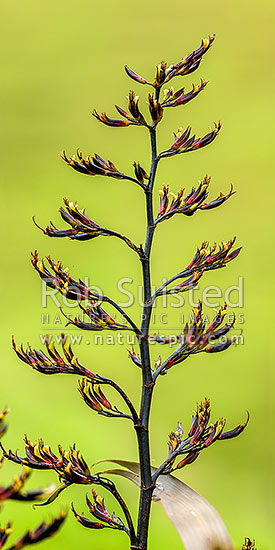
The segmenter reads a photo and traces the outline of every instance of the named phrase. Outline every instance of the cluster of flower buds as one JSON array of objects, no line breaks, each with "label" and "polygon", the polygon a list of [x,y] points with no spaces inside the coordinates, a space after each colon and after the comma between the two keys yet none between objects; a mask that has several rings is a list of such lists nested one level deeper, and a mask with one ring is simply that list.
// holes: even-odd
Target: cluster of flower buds
[{"label": "cluster of flower buds", "polygon": [[255,545],[255,540],[253,540],[247,537],[245,537],[244,545],[242,546],[242,550],[256,550]]},{"label": "cluster of flower buds", "polygon": [[207,82],[201,79],[200,85],[194,84],[191,91],[185,94],[185,88],[181,88],[181,89],[175,92],[173,87],[164,91],[164,97],[161,103],[162,108],[170,107],[174,107],[186,104],[194,98],[204,89],[207,84]]},{"label": "cluster of flower buds", "polygon": [[198,306],[193,309],[191,322],[186,324],[181,334],[176,337],[180,342],[178,346],[172,354],[161,364],[154,370],[154,379],[160,374],[165,374],[173,366],[184,361],[191,355],[203,352],[212,353],[224,351],[232,344],[232,339],[226,338],[221,342],[217,341],[226,335],[234,325],[235,317],[231,323],[227,323],[222,326],[226,313],[226,304],[218,311],[213,320],[207,328],[202,313],[202,304],[199,300]]},{"label": "cluster of flower buds", "polygon": [[98,155],[96,153],[93,158],[90,154],[85,159],[81,151],[77,151],[77,156],[67,157],[66,152],[60,153],[60,157],[70,166],[77,171],[89,175],[102,175],[112,177],[116,179],[124,179],[128,177],[121,173],[118,169],[110,160],[106,161]]},{"label": "cluster of flower buds", "polygon": [[88,217],[85,215],[85,209],[79,209],[78,204],[70,201],[66,198],[64,198],[65,207],[60,207],[60,214],[62,218],[70,227],[69,229],[59,229],[51,222],[45,229],[41,227],[35,222],[34,222],[37,227],[42,230],[44,234],[50,237],[68,237],[73,240],[87,241],[100,236],[114,236],[121,239],[132,249],[138,252],[139,250],[132,242],[130,239],[117,232],[110,230],[99,225]]},{"label": "cluster of flower buds", "polygon": [[63,267],[60,261],[55,263],[50,257],[46,258],[50,267],[52,272],[45,266],[45,258],[41,262],[38,258],[38,252],[36,251],[31,254],[31,262],[33,266],[47,286],[57,290],[68,299],[81,301],[82,300],[89,300],[93,302],[98,302],[99,295],[91,291],[87,285],[80,280],[78,281],[71,277],[68,272],[68,268],[63,269]]},{"label": "cluster of flower buds", "polygon": [[[41,438],[38,442],[33,443],[25,436],[25,449],[26,457],[21,457],[11,451],[7,451],[1,446],[5,457],[14,462],[33,469],[46,470],[53,470],[58,473],[60,481],[64,481],[64,488],[71,484],[90,484],[96,482],[98,477],[92,475],[88,466],[81,454],[74,445],[70,447],[69,451],[65,451],[59,446],[59,456],[55,455],[48,444],[47,446]],[[54,493],[55,499],[60,492],[60,487]],[[47,502],[48,503],[53,501],[53,494]]]},{"label": "cluster of flower buds", "polygon": [[[169,186],[164,185],[162,190],[160,190],[160,196],[159,211],[155,221],[155,224],[159,223],[170,218],[178,212],[187,216],[191,216],[198,210],[207,210],[215,208],[222,204],[234,194],[232,185],[229,192],[226,196],[222,193],[215,199],[209,203],[204,202],[208,196],[208,189],[210,182],[210,177],[206,175],[201,183],[200,181],[197,188],[193,187],[189,193],[183,198],[184,190],[182,187],[177,194],[169,193]],[[170,196],[172,200],[170,202]]]},{"label": "cluster of flower buds", "polygon": [[91,514],[97,521],[90,520],[83,515],[79,515],[72,504],[72,510],[78,522],[85,527],[93,529],[102,529],[106,527],[125,531],[128,535],[128,529],[123,521],[114,514],[110,515],[104,503],[104,499],[98,495],[93,488],[92,491],[93,503],[86,495],[86,500],[88,508]]},{"label": "cluster of flower buds", "polygon": [[215,35],[214,35],[204,39],[203,39],[199,47],[189,54],[183,57],[181,61],[168,67],[166,63],[162,61],[157,67],[156,77],[152,84],[145,79],[126,65],[125,68],[127,74],[130,78],[139,83],[152,85],[155,88],[159,88],[176,76],[183,76],[194,72],[199,66],[204,55],[208,50],[214,41]]},{"label": "cluster of flower buds", "polygon": [[201,45],[195,50],[191,53],[186,55],[181,61],[176,64],[173,64],[167,68],[166,63],[162,62],[157,68],[157,72],[156,77],[154,83],[154,87],[158,88],[169,81],[176,76],[184,76],[193,72],[198,68],[204,55],[208,50],[214,41],[215,35],[214,35],[202,40]]},{"label": "cluster of flower buds", "polygon": [[12,340],[13,347],[20,360],[29,365],[36,370],[44,374],[76,374],[88,377],[94,380],[96,379],[96,375],[85,367],[81,365],[74,354],[70,345],[65,335],[61,333],[61,340],[63,352],[66,360],[63,359],[56,349],[53,339],[46,335],[45,342],[48,354],[48,355],[41,351],[28,347],[26,352],[21,345],[16,345],[13,337]]},{"label": "cluster of flower buds", "polygon": [[118,323],[99,305],[92,305],[88,307],[84,307],[80,304],[79,304],[81,311],[82,309],[83,314],[88,316],[91,322],[86,322],[78,317],[72,319],[68,316],[64,314],[64,315],[68,321],[68,324],[72,324],[77,327],[84,330],[101,331],[105,329],[115,331],[120,330],[134,330],[133,328],[127,325]]},{"label": "cluster of flower buds", "polygon": [[[235,243],[236,237],[235,237],[227,242],[222,242],[217,251],[217,243],[215,242],[211,247],[207,241],[203,242],[200,248],[198,248],[192,260],[186,268],[164,284],[156,291],[155,296],[159,296],[165,294],[173,294],[192,289],[196,284],[205,271],[217,269],[224,267],[231,261],[237,257],[240,252],[242,247],[240,247],[230,252]],[[190,277],[181,283],[171,288],[167,289],[168,285],[175,280],[184,278],[186,277]]]},{"label": "cluster of flower buds", "polygon": [[0,439],[3,436],[7,429],[7,425],[5,423],[5,418],[9,411],[9,409],[7,408],[3,409],[5,410],[0,411]]},{"label": "cluster of flower buds", "polygon": [[[43,522],[38,525],[35,529],[26,531],[23,536],[14,543],[8,550],[18,550],[28,545],[38,543],[48,538],[57,532],[63,523],[66,517],[66,512],[61,512],[58,516],[54,518],[49,522]],[[6,542],[12,532],[10,521],[4,528],[0,527],[0,549],[4,548]]]},{"label": "cluster of flower buds", "polygon": [[[186,438],[183,437],[183,430],[181,424],[178,424],[176,431],[169,434],[169,453],[168,458],[165,464],[165,468],[164,473],[169,473],[174,470],[179,469],[195,461],[202,450],[208,447],[218,440],[230,439],[239,435],[245,428],[249,420],[249,414],[246,421],[230,431],[224,431],[226,421],[222,417],[213,424],[209,424],[210,416],[210,402],[208,398],[205,398],[204,402],[199,403],[192,419],[191,427]],[[179,455],[185,455],[185,457],[174,468],[174,463]]]},{"label": "cluster of flower buds", "polygon": [[172,144],[169,149],[160,153],[159,158],[164,158],[173,156],[177,154],[189,152],[194,151],[201,148],[206,146],[214,140],[220,131],[222,124],[220,120],[217,124],[215,122],[213,130],[211,127],[209,132],[201,138],[196,138],[195,134],[190,137],[191,131],[191,127],[188,126],[185,131],[181,126],[176,134],[174,132],[174,140]]},{"label": "cluster of flower buds", "polygon": [[[44,489],[40,488],[27,491],[25,489],[25,485],[29,478],[31,473],[30,469],[24,468],[20,476],[14,476],[12,483],[5,487],[0,487],[0,509],[4,501],[9,500],[13,500],[27,502],[36,502],[42,500],[53,492],[53,486]],[[55,518],[48,523],[43,522],[37,526],[34,530],[25,532],[8,550],[18,550],[27,545],[37,543],[53,535],[62,525],[66,517],[66,513],[62,512]],[[0,549],[4,547],[12,531],[10,522],[9,521],[5,527],[0,527]],[[8,409],[6,409],[0,413],[0,426],[8,411]],[[0,461],[0,467],[2,464],[4,459],[7,454],[1,445],[3,452],[3,456]],[[4,431],[3,429],[0,434],[3,435]]]},{"label": "cluster of flower buds", "polygon": [[92,113],[94,117],[101,122],[109,126],[118,127],[126,127],[130,125],[143,125],[148,126],[143,116],[140,111],[138,106],[139,96],[136,96],[134,91],[130,90],[128,98],[128,106],[129,112],[116,105],[115,107],[119,114],[127,120],[115,119],[109,118],[103,111],[100,115],[95,109]]},{"label": "cluster of flower buds", "polygon": [[209,246],[209,242],[205,241],[202,243],[201,247],[197,249],[196,253],[192,260],[187,267],[186,270],[193,269],[201,269],[205,270],[212,269],[216,269],[224,266],[231,261],[237,257],[240,252],[242,247],[240,247],[230,252],[236,241],[236,237],[235,237],[227,242],[222,242],[217,251],[217,243],[215,242],[213,246]]},{"label": "cluster of flower buds", "polygon": [[91,409],[104,416],[111,417],[120,417],[131,418],[130,416],[120,411],[117,407],[113,407],[102,391],[101,386],[97,383],[83,378],[79,383],[79,391],[84,401]]}]

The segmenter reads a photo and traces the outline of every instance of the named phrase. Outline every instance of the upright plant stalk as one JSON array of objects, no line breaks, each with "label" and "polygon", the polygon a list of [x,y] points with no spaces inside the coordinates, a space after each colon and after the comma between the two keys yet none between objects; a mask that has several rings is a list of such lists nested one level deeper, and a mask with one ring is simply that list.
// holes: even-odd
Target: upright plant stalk
[{"label": "upright plant stalk", "polygon": [[151,474],[151,468],[149,434],[149,422],[150,412],[154,383],[152,375],[148,338],[152,308],[151,297],[151,284],[150,259],[153,237],[155,229],[153,211],[153,191],[158,161],[156,145],[156,128],[150,130],[152,156],[151,165],[151,170],[148,188],[145,190],[146,198],[147,227],[146,234],[146,239],[144,249],[144,255],[141,259],[143,275],[144,303],[142,317],[140,344],[140,350],[142,365],[142,393],[140,409],[140,423],[136,428],[139,449],[140,477],[141,481],[137,536],[137,548],[143,549],[147,548],[148,529],[149,523],[150,511],[154,486]]},{"label": "upright plant stalk", "polygon": [[[65,199],[60,211],[61,217],[68,225],[68,229],[59,229],[52,223],[41,231],[51,237],[68,237],[73,240],[88,241],[100,236],[118,237],[139,256],[142,268],[144,299],[140,329],[130,316],[111,297],[98,295],[80,279],[74,279],[60,261],[55,262],[49,257],[40,261],[36,250],[31,256],[33,266],[45,284],[71,300],[78,300],[83,319],[70,317],[64,313],[68,323],[83,330],[100,331],[130,331],[136,335],[140,350],[140,357],[132,350],[128,355],[142,371],[141,401],[139,412],[125,391],[113,380],[96,373],[82,365],[74,354],[67,337],[63,334],[61,340],[64,359],[59,353],[50,337],[46,338],[47,353],[13,343],[14,350],[22,361],[44,374],[73,374],[81,377],[78,388],[82,398],[88,407],[100,415],[110,418],[123,418],[131,421],[136,432],[138,445],[140,486],[138,518],[136,529],[127,504],[112,481],[89,468],[86,462],[74,444],[66,452],[59,446],[57,455],[41,439],[33,444],[25,435],[26,452],[24,457],[3,448],[4,456],[16,463],[35,469],[51,469],[58,474],[61,484],[44,504],[50,504],[64,490],[72,484],[100,486],[110,492],[122,509],[126,521],[108,512],[101,496],[92,488],[93,502],[87,496],[87,505],[96,522],[72,510],[78,522],[91,529],[107,528],[122,531],[129,537],[131,550],[147,550],[149,521],[152,498],[158,477],[166,475],[192,463],[203,450],[218,440],[233,438],[241,433],[249,420],[225,433],[225,420],[221,418],[213,424],[209,424],[210,414],[210,402],[208,398],[197,405],[188,434],[184,437],[181,423],[169,436],[169,455],[158,468],[151,472],[149,424],[153,390],[159,375],[164,375],[174,366],[199,353],[214,353],[226,350],[234,342],[227,335],[235,322],[225,324],[226,304],[217,312],[209,326],[204,322],[201,301],[193,310],[192,319],[174,339],[153,335],[155,342],[163,344],[176,343],[176,347],[163,361],[160,356],[152,369],[149,344],[152,307],[159,296],[187,291],[195,287],[205,272],[224,267],[239,254],[241,248],[233,249],[236,237],[218,246],[203,241],[189,264],[177,274],[171,277],[152,294],[151,277],[151,253],[154,234],[158,224],[179,213],[189,217],[197,212],[217,208],[233,195],[232,186],[227,196],[222,193],[214,200],[206,202],[210,180],[207,176],[185,196],[182,187],[175,196],[165,184],[160,192],[159,210],[155,218],[153,210],[153,194],[158,164],[161,159],[197,150],[211,143],[222,129],[220,122],[201,139],[191,134],[191,127],[179,128],[170,147],[158,155],[156,129],[166,108],[187,104],[207,86],[203,80],[186,94],[183,88],[175,92],[173,88],[164,91],[164,99],[160,101],[160,89],[173,78],[190,74],[198,68],[203,56],[213,43],[214,37],[208,36],[199,47],[176,64],[168,66],[163,62],[158,65],[155,79],[152,84],[127,67],[126,72],[135,82],[152,86],[155,92],[147,95],[152,123],[148,124],[139,109],[138,98],[132,90],[129,94],[129,112],[117,106],[117,110],[124,119],[113,119],[102,113],[92,113],[104,125],[116,127],[139,126],[149,129],[151,148],[151,164],[149,176],[138,162],[134,162],[135,178],[124,174],[110,160],[106,161],[97,154],[84,158],[80,151],[69,159],[65,152],[60,156],[76,171],[90,176],[99,175],[134,182],[144,191],[146,202],[146,235],[144,247],[136,245],[127,237],[95,222],[75,203]],[[129,411],[126,413],[110,403],[101,388],[111,386]],[[102,308],[105,303],[123,317],[124,324],[117,321]]]}]

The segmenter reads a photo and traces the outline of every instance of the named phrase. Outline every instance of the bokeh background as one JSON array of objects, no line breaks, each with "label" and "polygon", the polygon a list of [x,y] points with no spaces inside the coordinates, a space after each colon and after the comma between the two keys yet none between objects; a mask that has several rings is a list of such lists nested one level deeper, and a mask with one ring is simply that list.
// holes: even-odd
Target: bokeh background
[{"label": "bokeh background", "polygon": [[[205,91],[187,106],[167,111],[159,132],[159,150],[170,144],[172,131],[191,123],[198,136],[203,134],[214,120],[223,119],[223,130],[214,144],[200,151],[164,161],[159,166],[157,189],[165,182],[175,192],[182,186],[189,188],[207,173],[212,176],[210,198],[228,189],[231,181],[238,193],[223,206],[211,212],[200,212],[192,218],[177,217],[159,226],[153,248],[153,279],[156,285],[188,264],[201,240],[218,241],[237,235],[243,250],[238,259],[224,270],[205,275],[204,284],[216,284],[224,288],[244,277],[245,299],[243,313],[244,345],[213,356],[203,354],[179,366],[159,382],[154,399],[151,426],[152,455],[155,465],[166,456],[168,435],[179,419],[187,429],[195,403],[206,395],[212,399],[213,417],[226,416],[229,428],[244,420],[248,408],[252,416],[248,428],[240,438],[213,446],[194,464],[180,473],[180,477],[208,499],[221,512],[237,549],[246,535],[255,538],[259,549],[266,550],[274,547],[274,380],[272,359],[272,290],[274,262],[272,231],[274,196],[273,170],[274,146],[272,117],[274,100],[274,3],[270,0],[232,0],[229,4],[215,0],[167,4],[163,1],[131,3],[124,0],[100,2],[62,0],[43,2],[10,0],[1,6],[2,19],[1,150],[2,255],[1,308],[1,407],[8,405],[11,409],[5,445],[22,450],[24,432],[32,439],[42,437],[55,448],[59,442],[65,447],[75,441],[90,464],[103,457],[136,458],[135,438],[127,422],[99,417],[84,405],[76,390],[77,380],[67,376],[45,377],[20,364],[10,347],[11,334],[18,341],[40,347],[40,335],[48,331],[58,335],[64,324],[46,327],[41,323],[41,285],[29,262],[30,249],[62,260],[74,276],[88,276],[114,298],[120,298],[116,282],[122,277],[134,277],[134,284],[140,284],[140,268],[136,256],[120,241],[104,239],[81,243],[45,238],[30,221],[33,213],[43,226],[51,219],[60,227],[58,210],[64,196],[77,201],[94,220],[130,236],[137,244],[144,239],[144,195],[134,184],[98,177],[86,177],[67,168],[57,155],[64,148],[71,154],[79,147],[86,153],[96,152],[116,163],[121,170],[131,173],[133,160],[139,160],[149,169],[149,139],[142,128],[112,129],[99,124],[90,115],[91,109],[105,110],[112,117],[114,102],[126,107],[126,93],[134,86],[123,70],[124,62],[149,79],[153,77],[156,64],[165,58],[171,64],[199,45],[201,38],[215,31],[216,41],[196,73],[174,83],[189,88],[202,77],[210,81]],[[127,358],[126,346],[94,346],[90,332],[77,348],[77,355],[84,364],[116,379],[138,400],[141,374]],[[90,532],[81,527],[69,513],[66,525],[58,535],[43,545],[51,549],[95,547],[99,550],[127,548],[127,540],[120,533]],[[33,510],[31,506],[7,502],[0,519],[14,518],[15,536],[73,501],[80,512],[85,510],[85,488],[68,489],[49,509]],[[160,506],[155,503],[152,514],[150,548],[182,548],[181,541]],[[118,483],[134,511],[137,497],[136,489],[123,481]],[[53,475],[34,473],[29,486],[44,485],[57,480]],[[20,470],[7,464],[1,471],[1,484]],[[179,327],[179,309],[169,312],[169,325]],[[146,88],[135,85],[142,101],[146,101]],[[167,351],[153,347],[153,359]],[[139,307],[136,303],[131,310],[135,320],[139,315]],[[57,310],[50,304],[47,310],[52,319]],[[191,309],[187,305],[182,311],[187,315]]]}]

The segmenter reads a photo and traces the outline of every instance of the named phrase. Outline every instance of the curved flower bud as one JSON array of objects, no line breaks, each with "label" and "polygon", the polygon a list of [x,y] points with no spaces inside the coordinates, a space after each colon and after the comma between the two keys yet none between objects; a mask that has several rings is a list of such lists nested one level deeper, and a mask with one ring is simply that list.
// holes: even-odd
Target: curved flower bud
[{"label": "curved flower bud", "polygon": [[170,107],[174,107],[186,104],[194,98],[204,89],[208,82],[201,79],[200,85],[194,84],[191,91],[185,94],[184,92],[185,88],[182,88],[175,93],[173,87],[168,90],[164,90],[164,99],[161,104],[163,108]]},{"label": "curved flower bud", "polygon": [[125,120],[126,121],[123,120],[113,119],[109,117],[103,111],[100,115],[96,110],[93,110],[92,115],[98,120],[106,125],[114,127],[126,127],[130,125],[131,124],[135,124],[135,121]]},{"label": "curved flower bud", "polygon": [[226,439],[230,439],[235,437],[239,435],[243,432],[247,425],[249,421],[250,417],[249,412],[247,412],[247,420],[243,423],[238,425],[238,426],[231,430],[226,432],[222,432],[219,437],[219,439],[225,440]]},{"label": "curved flower bud", "polygon": [[[183,197],[184,189],[181,188],[176,195],[172,193],[168,193],[168,186],[163,185],[163,190],[160,191],[160,198],[159,211],[155,221],[156,224],[170,218],[175,214],[180,213],[190,217],[198,210],[204,210],[218,207],[231,197],[234,193],[232,184],[229,193],[226,195],[220,193],[219,197],[211,202],[207,203],[203,202],[208,198],[208,189],[210,182],[210,178],[207,174],[201,183],[200,182],[197,188],[193,187],[189,193]],[[169,206],[169,201],[170,197],[172,198]]]},{"label": "curved flower bud", "polygon": [[128,76],[135,81],[142,84],[151,84],[148,82],[142,77],[126,65],[124,65],[125,70]]},{"label": "curved flower bud", "polygon": [[83,515],[79,515],[76,511],[72,503],[72,510],[75,517],[79,523],[83,526],[87,528],[94,529],[102,529],[109,526],[102,524],[104,523],[97,522],[90,520]]}]

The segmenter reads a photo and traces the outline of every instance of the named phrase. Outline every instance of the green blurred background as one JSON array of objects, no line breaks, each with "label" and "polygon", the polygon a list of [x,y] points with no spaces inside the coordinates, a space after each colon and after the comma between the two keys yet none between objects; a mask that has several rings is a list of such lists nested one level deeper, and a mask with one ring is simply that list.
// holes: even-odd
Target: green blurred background
[{"label": "green blurred background", "polygon": [[[211,212],[200,212],[192,218],[177,217],[159,226],[153,248],[153,281],[158,284],[163,276],[171,276],[189,263],[195,249],[205,239],[211,242],[238,236],[238,244],[245,247],[238,259],[224,270],[206,274],[202,284],[218,284],[224,289],[242,276],[245,282],[244,327],[245,344],[213,356],[203,354],[174,369],[166,378],[160,379],[154,398],[152,418],[152,455],[155,465],[166,456],[167,435],[180,419],[187,429],[195,403],[206,395],[211,398],[213,417],[226,416],[229,428],[244,420],[247,408],[252,415],[248,428],[240,438],[211,447],[197,462],[180,473],[180,477],[208,499],[220,512],[228,527],[235,545],[239,548],[245,536],[255,537],[259,550],[274,548],[274,469],[272,337],[271,328],[272,277],[274,266],[272,231],[274,193],[272,184],[273,134],[271,116],[274,99],[273,0],[246,0],[227,3],[214,0],[185,3],[110,2],[68,1],[44,2],[10,0],[2,6],[2,47],[0,52],[2,71],[1,127],[2,147],[2,222],[1,407],[8,405],[11,409],[6,446],[23,449],[22,436],[26,431],[31,439],[42,437],[54,447],[60,442],[64,448],[75,441],[90,464],[103,457],[136,458],[135,437],[128,422],[101,418],[85,407],[76,390],[77,380],[67,376],[45,377],[20,364],[10,347],[11,334],[17,341],[38,346],[43,333],[40,282],[29,262],[30,250],[38,249],[41,255],[49,254],[68,265],[73,276],[88,276],[114,298],[118,298],[117,281],[122,277],[133,277],[135,284],[140,284],[140,268],[136,256],[120,241],[104,239],[83,243],[45,238],[30,221],[33,213],[44,227],[51,218],[60,227],[58,209],[64,196],[77,201],[96,222],[126,234],[138,243],[144,239],[144,195],[134,184],[98,177],[85,177],[67,168],[57,155],[64,148],[71,154],[79,147],[86,153],[96,152],[116,163],[121,170],[130,173],[132,160],[139,160],[149,170],[149,139],[142,128],[112,129],[99,124],[90,115],[91,109],[105,110],[112,117],[114,102],[125,107],[127,91],[133,87],[145,101],[147,89],[129,80],[123,69],[124,62],[149,79],[153,77],[155,65],[163,59],[173,63],[199,45],[201,38],[215,31],[216,41],[195,74],[175,81],[175,85],[189,88],[202,77],[210,81],[205,91],[187,106],[168,111],[159,131],[159,150],[171,144],[171,132],[190,123],[200,136],[214,120],[223,119],[223,130],[213,145],[200,151],[164,161],[159,166],[157,189],[165,182],[175,192],[182,186],[189,188],[207,173],[211,175],[210,198],[214,198],[233,183],[237,193],[227,204]],[[103,374],[111,375],[138,400],[141,374],[127,358],[126,346],[88,346],[93,334],[87,332],[76,352],[80,360]],[[127,548],[127,540],[120,533],[90,532],[77,524],[70,514],[66,526],[56,537],[41,545],[50,548]],[[6,503],[1,519],[13,518],[17,536],[73,499],[79,512],[84,511],[85,488],[68,489],[49,509],[33,510],[31,505]],[[150,548],[182,548],[181,541],[159,505],[153,505]],[[137,497],[137,490],[123,481],[119,484],[134,510]],[[34,473],[29,486],[57,481],[53,475]],[[19,469],[7,464],[1,472],[1,482],[6,482]],[[168,313],[171,327],[179,325],[179,309]],[[153,347],[153,360],[161,353],[165,358],[166,349]],[[139,310],[136,304],[132,307],[132,316],[138,320]],[[47,311],[52,316],[56,310],[51,304]],[[59,334],[61,327],[57,325],[53,333]]]}]

